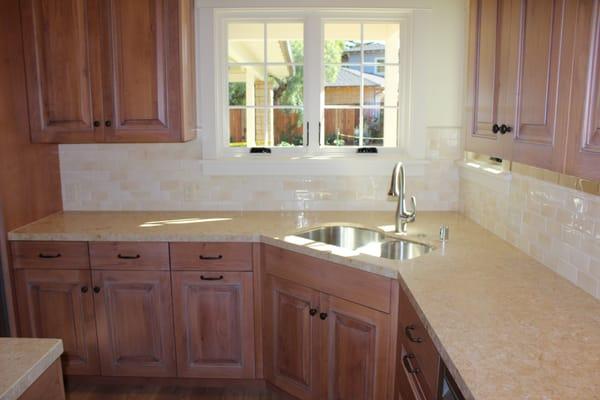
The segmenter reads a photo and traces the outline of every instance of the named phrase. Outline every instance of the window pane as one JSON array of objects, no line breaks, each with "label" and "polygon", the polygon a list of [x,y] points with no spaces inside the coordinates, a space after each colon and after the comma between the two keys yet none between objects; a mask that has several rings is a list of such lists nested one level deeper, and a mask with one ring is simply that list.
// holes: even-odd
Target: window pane
[{"label": "window pane", "polygon": [[247,118],[247,111],[244,109],[229,109],[229,127],[230,147],[246,147],[247,143],[246,140],[247,128],[246,130]]},{"label": "window pane", "polygon": [[397,143],[397,109],[391,108],[385,109],[363,109],[363,136],[361,145],[368,146],[378,146],[395,147]]},{"label": "window pane", "polygon": [[396,23],[376,23],[374,24],[363,24],[363,35],[364,63],[399,63],[400,35],[400,26]]},{"label": "window pane", "polygon": [[234,106],[265,106],[265,99],[264,69],[263,65],[249,65],[237,66],[229,66],[228,71],[229,101],[229,105]]},{"label": "window pane", "polygon": [[360,111],[360,109],[325,109],[325,145],[330,146],[353,146],[358,145]]},{"label": "window pane", "polygon": [[248,63],[263,62],[265,49],[264,42],[264,24],[258,23],[228,23],[228,61],[234,63]]},{"label": "window pane", "polygon": [[326,64],[331,63],[361,63],[360,51],[361,29],[360,24],[346,23],[324,23],[324,61]]},{"label": "window pane", "polygon": [[325,95],[325,105],[360,105],[360,96],[361,78],[360,67],[331,65],[325,67],[325,85],[324,89]]},{"label": "window pane", "polygon": [[273,121],[272,126],[269,127],[269,131],[272,131],[272,143],[276,146],[288,147],[291,146],[302,146],[303,142],[303,111],[298,109],[274,109],[272,112],[273,116],[271,120]]},{"label": "window pane", "polygon": [[304,57],[303,28],[303,23],[273,23],[267,25],[267,62],[272,63],[303,63]]},{"label": "window pane", "polygon": [[[398,102],[399,80],[399,67],[395,66],[365,66],[365,73],[363,74],[364,82],[364,105],[390,106],[396,107]],[[377,74],[371,73],[379,71]],[[367,72],[368,68],[371,72]]]},{"label": "window pane", "polygon": [[270,105],[276,105],[299,106],[303,105],[304,89],[304,82],[303,67],[290,65],[268,65],[267,69],[269,81],[269,87]]}]

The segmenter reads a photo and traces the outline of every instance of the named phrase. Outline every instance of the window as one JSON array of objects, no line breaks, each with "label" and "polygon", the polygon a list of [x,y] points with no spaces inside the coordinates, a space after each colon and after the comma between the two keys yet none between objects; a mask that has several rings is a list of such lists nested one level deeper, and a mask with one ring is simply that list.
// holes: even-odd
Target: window
[{"label": "window", "polygon": [[221,47],[216,67],[222,77],[218,80],[216,117],[219,121],[217,130],[223,132],[226,152],[247,152],[247,147],[270,147],[275,152],[315,153],[355,151],[355,147],[372,146],[381,148],[398,149],[409,126],[407,93],[409,86],[403,82],[408,79],[406,46],[401,49],[401,43],[407,39],[408,13],[334,11],[330,9],[305,11],[293,10],[277,11],[223,10],[221,14],[217,13]]},{"label": "window", "polygon": [[230,22],[227,27],[228,37],[227,57],[228,61],[228,86],[229,146],[234,147],[275,146],[303,146],[303,122],[304,77],[303,68],[304,52],[302,23],[262,23]]}]

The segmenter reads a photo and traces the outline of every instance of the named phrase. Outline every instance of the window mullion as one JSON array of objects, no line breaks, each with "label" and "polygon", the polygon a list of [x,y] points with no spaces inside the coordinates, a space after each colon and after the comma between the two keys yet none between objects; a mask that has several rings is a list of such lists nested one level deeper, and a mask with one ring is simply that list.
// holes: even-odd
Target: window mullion
[{"label": "window mullion", "polygon": [[309,144],[307,147],[309,152],[316,152],[320,147],[319,138],[320,140],[319,128],[321,101],[322,52],[321,23],[318,13],[310,13],[305,20],[305,45],[304,43],[305,59],[304,66],[305,70],[304,77],[305,96],[304,103],[305,121],[310,123],[310,128],[307,134],[307,139]]}]

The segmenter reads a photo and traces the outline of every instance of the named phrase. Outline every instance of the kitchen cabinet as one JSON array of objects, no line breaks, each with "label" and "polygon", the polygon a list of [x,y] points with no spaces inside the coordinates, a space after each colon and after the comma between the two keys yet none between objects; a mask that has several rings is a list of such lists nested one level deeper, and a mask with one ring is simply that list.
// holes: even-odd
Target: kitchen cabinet
[{"label": "kitchen cabinet", "polygon": [[93,270],[94,297],[102,375],[111,376],[147,376],[164,377],[175,376],[175,354],[170,275],[168,271],[129,271]]},{"label": "kitchen cabinet", "polygon": [[194,136],[195,120],[193,54],[193,9],[190,0],[155,0],[133,1],[97,0],[67,0],[59,2],[24,0],[21,4],[30,118],[31,140],[36,143],[143,142],[174,142],[191,140]]},{"label": "kitchen cabinet", "polygon": [[468,72],[466,150],[484,154],[589,179],[600,178],[599,149],[600,135],[596,135],[598,99],[596,72],[599,68],[597,60],[598,5],[596,1],[536,0],[473,0],[470,4],[470,22]]},{"label": "kitchen cabinet", "polygon": [[[321,271],[314,276],[317,281],[331,273],[327,268],[336,265],[315,260],[309,264],[311,258],[266,246],[266,283],[264,291],[264,314],[265,374],[267,379],[280,388],[300,399],[381,399],[390,398],[389,392],[394,383],[389,381],[392,345],[392,319],[389,314],[321,291],[326,287],[318,284],[308,286],[310,278],[302,279],[304,271],[293,277],[291,270],[302,270],[311,272],[312,265]],[[345,279],[357,283],[360,271],[347,271]],[[350,291],[338,282],[338,289],[346,292]],[[304,264],[296,264],[300,260],[304,260]],[[390,295],[388,286],[388,307]],[[358,276],[351,276],[356,272]]]},{"label": "kitchen cabinet", "polygon": [[600,0],[576,0],[569,3],[568,12],[574,20],[574,29],[570,33],[569,41],[572,45],[574,56],[573,63],[572,92],[570,100],[571,105],[568,132],[568,142],[565,172],[570,175],[600,181],[600,62],[599,58],[600,50]]},{"label": "kitchen cabinet", "polygon": [[178,371],[178,375],[182,377],[207,378],[254,378],[255,367],[253,282],[252,272],[175,271],[172,273],[174,313]]},{"label": "kitchen cabinet", "polygon": [[15,275],[20,331],[20,335],[24,337],[49,338],[62,338],[65,352],[62,357],[65,373],[73,375],[98,375],[100,372],[92,287],[90,270],[53,270],[21,269],[16,271]]}]

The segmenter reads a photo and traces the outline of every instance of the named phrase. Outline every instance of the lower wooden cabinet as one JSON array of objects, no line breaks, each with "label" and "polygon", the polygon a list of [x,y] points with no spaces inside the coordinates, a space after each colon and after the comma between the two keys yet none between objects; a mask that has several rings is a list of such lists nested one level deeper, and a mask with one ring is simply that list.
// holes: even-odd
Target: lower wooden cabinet
[{"label": "lower wooden cabinet", "polygon": [[172,272],[175,327],[178,371],[178,375],[182,377],[215,378],[254,378],[255,366],[253,284],[251,272],[225,272],[205,271],[181,272]]},{"label": "lower wooden cabinet", "polygon": [[65,352],[62,357],[65,373],[76,375],[96,375],[100,373],[92,286],[90,270],[34,270],[22,269],[15,272],[19,319],[21,336],[26,337],[51,338],[62,338]]},{"label": "lower wooden cabinet", "polygon": [[146,376],[167,377],[176,375],[176,369],[170,275],[168,271],[93,271],[95,306],[102,375],[109,376]]},{"label": "lower wooden cabinet", "polygon": [[283,390],[301,399],[376,400],[388,398],[388,385],[390,330],[390,315],[384,313],[269,275],[266,279],[264,298],[265,374],[268,380]]}]

